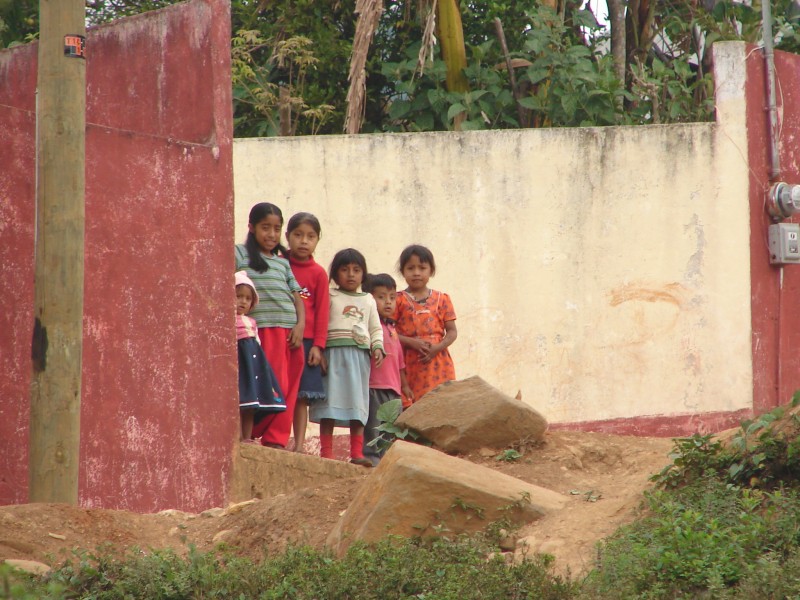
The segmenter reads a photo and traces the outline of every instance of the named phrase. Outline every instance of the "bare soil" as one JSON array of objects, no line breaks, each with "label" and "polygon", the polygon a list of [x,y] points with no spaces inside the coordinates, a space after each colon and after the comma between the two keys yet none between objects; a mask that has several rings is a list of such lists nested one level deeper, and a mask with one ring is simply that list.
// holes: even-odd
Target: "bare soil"
[{"label": "bare soil", "polygon": [[[206,512],[199,515],[170,511],[154,514],[139,514],[122,511],[78,508],[64,505],[42,504],[0,506],[0,559],[18,559],[38,561],[54,566],[71,557],[76,550],[95,552],[99,549],[121,554],[135,547],[141,550],[170,548],[182,554],[190,544],[205,552],[223,543],[236,553],[257,559],[268,553],[280,552],[291,542],[322,548],[328,534],[368,475],[367,469],[364,476]],[[568,496],[565,509],[555,512],[515,533],[518,538],[527,538],[533,550],[555,555],[556,570],[578,575],[591,569],[596,556],[596,543],[635,518],[645,490],[650,487],[649,477],[667,464],[672,443],[670,439],[617,436],[579,432],[551,431],[538,446],[520,448],[522,456],[512,461],[497,460],[498,452],[485,449],[463,458]]]}]

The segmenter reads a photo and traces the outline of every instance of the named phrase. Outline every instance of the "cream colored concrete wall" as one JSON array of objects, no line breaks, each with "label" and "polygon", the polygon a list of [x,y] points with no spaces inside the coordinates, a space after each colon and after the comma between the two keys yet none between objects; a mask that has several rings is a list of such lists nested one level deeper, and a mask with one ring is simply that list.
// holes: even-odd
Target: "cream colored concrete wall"
[{"label": "cream colored concrete wall", "polygon": [[301,209],[318,215],[324,228],[316,257],[325,267],[336,250],[353,245],[366,255],[370,272],[393,272],[401,249],[411,242],[431,247],[439,267],[431,286],[451,293],[458,315],[459,340],[451,347],[459,378],[477,374],[513,396],[517,391],[552,422],[575,422],[627,417],[737,410],[751,406],[750,312],[748,188],[744,115],[744,46],[717,44],[718,122],[686,125],[236,140],[234,147],[237,241],[245,237],[248,211],[255,202],[270,201],[281,207],[286,218]]}]

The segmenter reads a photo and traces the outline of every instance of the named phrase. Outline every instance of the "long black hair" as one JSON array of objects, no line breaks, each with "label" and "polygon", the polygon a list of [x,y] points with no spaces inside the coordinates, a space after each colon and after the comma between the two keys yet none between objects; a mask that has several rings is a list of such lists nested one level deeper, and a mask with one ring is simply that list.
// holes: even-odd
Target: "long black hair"
[{"label": "long black hair", "polygon": [[[248,267],[253,270],[262,273],[269,269],[269,264],[262,258],[261,249],[253,232],[249,230],[245,242],[245,247],[247,251],[249,259]],[[249,224],[254,228],[262,221],[271,215],[278,216],[282,229],[284,221],[281,210],[273,204],[264,202],[253,205],[249,214]],[[272,254],[286,254],[286,248],[282,246],[279,241]]]}]

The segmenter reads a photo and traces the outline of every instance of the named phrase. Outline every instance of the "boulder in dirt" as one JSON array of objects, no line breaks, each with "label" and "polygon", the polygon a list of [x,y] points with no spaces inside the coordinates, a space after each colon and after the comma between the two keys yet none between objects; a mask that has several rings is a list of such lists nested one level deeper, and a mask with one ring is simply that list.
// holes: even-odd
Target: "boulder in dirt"
[{"label": "boulder in dirt", "polygon": [[467,453],[484,447],[497,448],[506,448],[523,440],[535,442],[542,439],[548,425],[546,419],[536,410],[519,400],[512,398],[490,385],[478,376],[462,380],[444,383],[427,394],[400,415],[395,424],[417,432],[437,447],[449,453]]},{"label": "boulder in dirt", "polygon": [[44,575],[51,572],[51,568],[45,564],[37,561],[18,559],[6,559],[4,563],[17,570],[34,575]]},{"label": "boulder in dirt", "polygon": [[329,536],[326,544],[341,556],[353,541],[375,542],[390,533],[409,537],[435,535],[440,531],[455,533],[478,531],[503,518],[517,524],[529,523],[549,512],[562,508],[567,500],[558,493],[520,480],[496,471],[424,446],[398,441],[393,444],[376,469],[365,481]]}]

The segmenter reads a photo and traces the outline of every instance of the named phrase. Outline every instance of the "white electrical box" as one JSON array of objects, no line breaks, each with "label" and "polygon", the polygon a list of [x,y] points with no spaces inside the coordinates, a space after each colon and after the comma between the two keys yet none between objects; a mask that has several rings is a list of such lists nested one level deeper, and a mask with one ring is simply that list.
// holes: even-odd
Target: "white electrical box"
[{"label": "white electrical box", "polygon": [[769,226],[768,237],[770,253],[770,264],[800,264],[800,224],[792,223],[777,223]]}]

